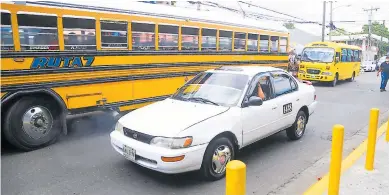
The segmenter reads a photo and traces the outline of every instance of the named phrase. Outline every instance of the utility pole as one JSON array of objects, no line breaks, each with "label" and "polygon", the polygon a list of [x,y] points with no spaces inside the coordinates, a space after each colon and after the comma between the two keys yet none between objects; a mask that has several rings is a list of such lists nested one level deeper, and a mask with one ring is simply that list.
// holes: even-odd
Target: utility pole
[{"label": "utility pole", "polygon": [[329,37],[329,41],[331,41],[331,37],[332,27],[333,19],[332,21],[333,11],[332,4],[333,6],[333,1],[329,1],[330,3],[330,24]]},{"label": "utility pole", "polygon": [[325,25],[326,22],[325,21],[326,11],[326,1],[323,1],[323,14],[322,29],[322,42],[324,42],[325,32],[326,23]]},{"label": "utility pole", "polygon": [[[380,45],[384,44],[382,43],[383,41],[383,36],[381,36],[381,39],[380,42],[381,40]],[[385,20],[383,20],[383,26],[385,29]],[[379,50],[379,52],[381,55],[383,51],[381,50]]]},{"label": "utility pole", "polygon": [[368,12],[369,16],[368,14],[368,23],[369,21],[368,30],[368,45],[367,43],[369,50],[371,46],[371,28],[372,20],[373,10],[377,11],[379,11],[377,10],[381,8],[375,8],[371,7],[370,9],[362,9],[367,12]]}]

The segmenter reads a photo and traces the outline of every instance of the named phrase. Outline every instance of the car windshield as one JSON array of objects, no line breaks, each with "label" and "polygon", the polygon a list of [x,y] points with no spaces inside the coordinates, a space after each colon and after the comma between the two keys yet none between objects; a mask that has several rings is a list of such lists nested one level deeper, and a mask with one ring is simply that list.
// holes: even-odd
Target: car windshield
[{"label": "car windshield", "polygon": [[303,50],[302,57],[301,61],[317,62],[321,62],[328,63],[333,62],[334,56],[334,49],[330,48],[306,48]]},{"label": "car windshield", "polygon": [[205,72],[198,75],[178,90],[171,98],[183,101],[190,101],[223,106],[228,106],[228,107],[236,105],[239,100],[248,81],[248,76],[240,74],[211,72]]}]

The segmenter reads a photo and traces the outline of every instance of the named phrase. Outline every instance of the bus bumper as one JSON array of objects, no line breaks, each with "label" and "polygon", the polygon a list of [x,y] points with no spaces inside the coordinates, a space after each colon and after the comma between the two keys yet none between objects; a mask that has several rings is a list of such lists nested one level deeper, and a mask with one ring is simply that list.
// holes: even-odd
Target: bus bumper
[{"label": "bus bumper", "polygon": [[322,75],[307,74],[303,74],[299,73],[298,76],[299,79],[311,81],[332,81],[334,80],[334,76]]}]

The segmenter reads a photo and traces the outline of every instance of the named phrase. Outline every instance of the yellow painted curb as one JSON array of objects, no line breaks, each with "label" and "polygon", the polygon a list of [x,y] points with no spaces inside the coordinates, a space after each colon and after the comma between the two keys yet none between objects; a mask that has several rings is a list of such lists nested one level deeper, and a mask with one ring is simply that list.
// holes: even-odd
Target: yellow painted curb
[{"label": "yellow painted curb", "polygon": [[[367,137],[363,142],[342,161],[342,166],[341,173],[345,172],[348,169],[366,152],[367,148]],[[326,175],[322,177],[320,181],[317,182],[308,188],[303,194],[304,195],[322,195],[328,188],[329,177],[329,173],[326,174]],[[378,130],[377,134],[377,138],[379,138],[386,130],[387,123],[384,123]]]}]

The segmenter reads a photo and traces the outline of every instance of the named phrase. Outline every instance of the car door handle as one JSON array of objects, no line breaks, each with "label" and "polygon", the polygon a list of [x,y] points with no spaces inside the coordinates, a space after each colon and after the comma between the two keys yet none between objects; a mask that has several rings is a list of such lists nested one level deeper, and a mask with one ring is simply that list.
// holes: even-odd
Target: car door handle
[{"label": "car door handle", "polygon": [[301,99],[296,99],[296,101],[299,101]]},{"label": "car door handle", "polygon": [[276,106],[271,109],[274,110],[278,107]]}]

